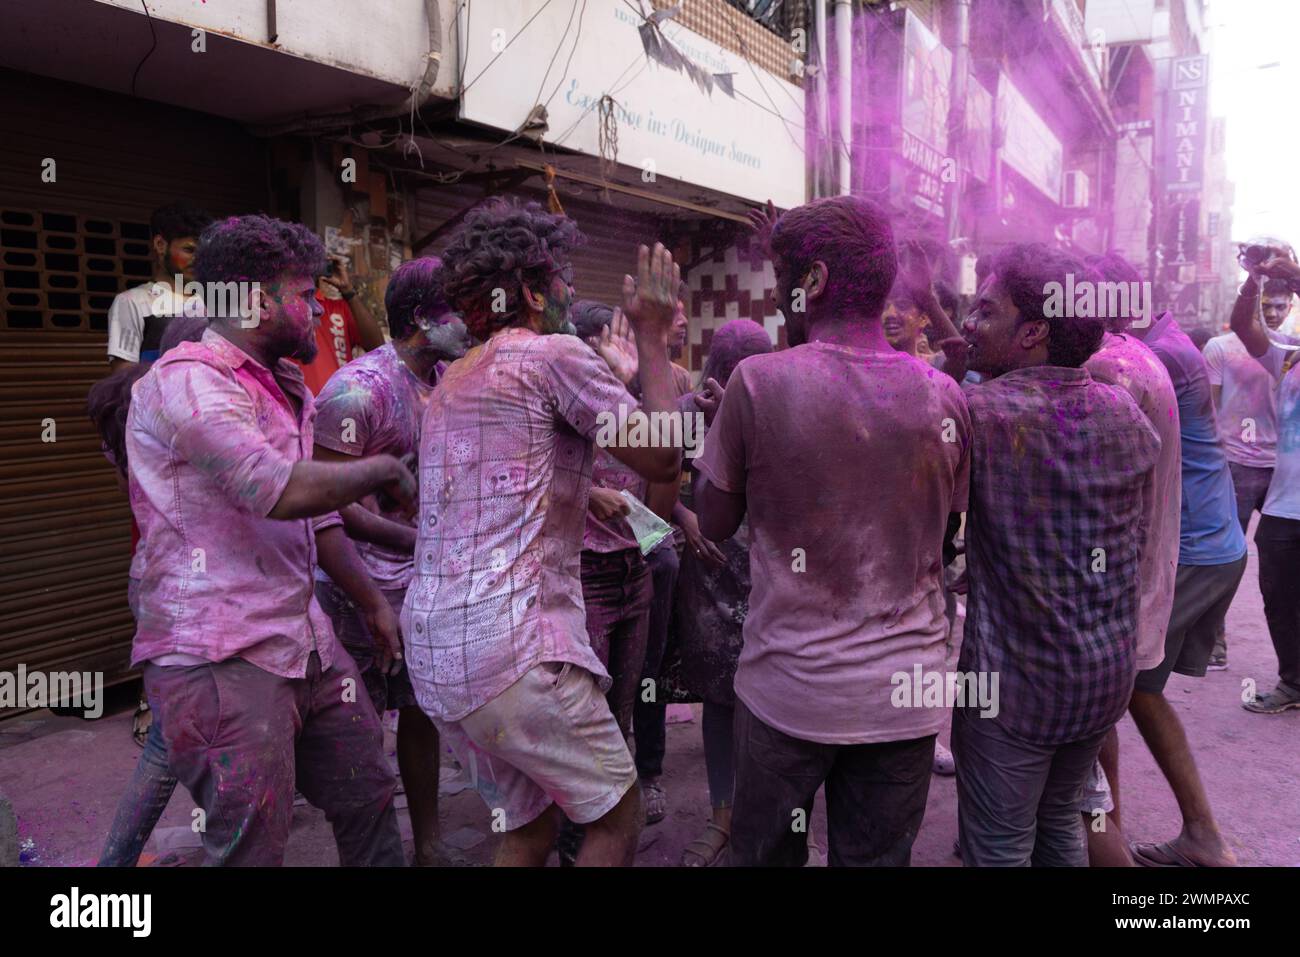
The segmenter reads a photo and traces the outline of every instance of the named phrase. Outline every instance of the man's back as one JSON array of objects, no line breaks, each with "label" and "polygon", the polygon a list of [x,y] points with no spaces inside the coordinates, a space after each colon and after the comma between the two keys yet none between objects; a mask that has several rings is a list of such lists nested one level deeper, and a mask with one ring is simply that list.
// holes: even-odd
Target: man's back
[{"label": "man's back", "polygon": [[414,576],[402,616],[410,671],[422,707],[445,720],[457,720],[496,696],[539,662],[571,662],[607,678],[586,637],[579,565],[598,416],[625,403],[630,413],[635,402],[596,353],[574,336],[539,335],[520,328],[502,332],[449,367],[430,399],[421,428],[419,533]]},{"label": "man's back", "polygon": [[1207,366],[1204,357],[1167,312],[1152,328],[1144,340],[1166,367],[1178,397],[1182,454],[1182,493],[1180,565],[1217,565],[1235,561],[1245,554],[1246,542],[1238,521],[1233,483],[1219,435]]},{"label": "man's back", "polygon": [[967,389],[974,437],[967,541],[970,594],[961,669],[1000,674],[1001,710],[997,720],[1010,732],[1030,743],[1049,745],[1075,741],[1104,730],[1124,713],[1135,672],[1139,557],[1151,504],[1143,494],[1159,453],[1160,439],[1125,390],[1095,382],[1085,369],[1040,366],[1016,370]]},{"label": "man's back", "polygon": [[1181,450],[1178,399],[1167,371],[1156,355],[1136,337],[1126,334],[1107,334],[1097,352],[1084,365],[1097,381],[1121,387],[1132,397],[1160,438],[1161,446],[1154,474],[1154,506],[1149,515],[1148,537],[1141,564],[1141,588],[1138,636],[1138,670],[1157,666],[1165,655],[1165,640],[1172,606],[1180,545],[1181,498]]},{"label": "man's back", "polygon": [[949,512],[965,510],[970,425],[961,392],[951,379],[904,353],[861,349],[816,342],[773,354],[746,358],[731,377],[724,403],[696,466],[716,488],[745,494],[751,541],[752,590],[735,692],[760,719],[791,736],[815,742],[848,744],[910,739],[936,732],[943,715],[939,709],[895,709],[890,704],[892,674],[942,670],[945,627],[940,583],[943,539]]}]

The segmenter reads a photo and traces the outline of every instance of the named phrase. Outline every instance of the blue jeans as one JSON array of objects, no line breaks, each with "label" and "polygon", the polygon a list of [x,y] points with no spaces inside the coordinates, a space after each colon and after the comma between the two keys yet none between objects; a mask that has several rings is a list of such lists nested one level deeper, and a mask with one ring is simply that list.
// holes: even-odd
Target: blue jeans
[{"label": "blue jeans", "polygon": [[134,867],[157,822],[166,808],[177,783],[168,766],[168,752],[163,738],[160,716],[154,711],[144,748],[127,788],[119,803],[108,837],[97,866],[104,867]]}]

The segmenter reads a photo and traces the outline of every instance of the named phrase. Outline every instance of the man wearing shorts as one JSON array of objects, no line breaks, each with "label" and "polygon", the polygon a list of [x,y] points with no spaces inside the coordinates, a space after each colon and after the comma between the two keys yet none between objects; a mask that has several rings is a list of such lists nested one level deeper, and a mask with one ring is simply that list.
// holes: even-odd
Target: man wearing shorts
[{"label": "man wearing shorts", "polygon": [[[610,418],[634,413],[636,402],[598,354],[572,334],[570,250],[583,238],[572,221],[530,204],[522,206],[497,200],[472,211],[444,253],[445,291],[481,344],[447,370],[431,398],[421,426],[420,505],[414,574],[402,615],[409,673],[419,701],[489,806],[493,830],[506,832],[497,854],[497,865],[543,865],[553,845],[562,813],[587,829],[578,865],[630,865],[644,814],[631,753],[604,697],[610,679],[588,641],[580,577],[580,559],[593,460],[593,439]],[[663,246],[640,249],[638,282],[625,278],[625,312],[633,325],[645,412],[667,412],[675,407],[667,346],[680,272]],[[680,469],[680,447],[610,447],[615,456],[651,481],[671,481]]]},{"label": "man wearing shorts", "polygon": [[1235,858],[1218,829],[1180,720],[1162,693],[1171,671],[1191,677],[1204,677],[1220,629],[1246,567],[1246,540],[1239,524],[1233,482],[1220,440],[1206,360],[1168,312],[1147,329],[1134,329],[1167,368],[1178,399],[1182,461],[1182,496],[1179,557],[1163,662],[1138,674],[1129,712],[1175,794],[1184,818],[1181,835],[1163,844],[1137,843],[1131,848],[1138,863],[1148,866],[1235,865]]}]

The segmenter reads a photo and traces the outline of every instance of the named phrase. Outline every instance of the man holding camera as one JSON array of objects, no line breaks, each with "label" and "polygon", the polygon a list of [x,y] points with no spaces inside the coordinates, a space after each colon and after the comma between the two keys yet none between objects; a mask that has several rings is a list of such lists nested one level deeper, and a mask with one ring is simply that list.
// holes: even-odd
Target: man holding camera
[{"label": "man holding camera", "polygon": [[318,277],[316,297],[325,312],[316,328],[317,355],[310,363],[301,363],[306,384],[313,395],[318,395],[334,373],[353,358],[358,347],[367,352],[380,348],[387,342],[382,328],[352,282],[346,257],[331,255],[327,272]]},{"label": "man holding camera", "polygon": [[1294,586],[1293,571],[1300,558],[1300,378],[1295,369],[1296,348],[1272,340],[1260,315],[1260,296],[1273,280],[1281,280],[1292,293],[1300,290],[1300,268],[1289,248],[1252,246],[1243,251],[1242,264],[1250,275],[1240,288],[1231,316],[1231,327],[1252,357],[1270,374],[1277,388],[1277,440],[1275,469],[1261,511],[1255,540],[1259,551],[1260,586],[1268,625],[1279,663],[1279,680],[1274,690],[1244,703],[1246,710],[1263,714],[1278,714],[1300,706],[1300,594]]}]

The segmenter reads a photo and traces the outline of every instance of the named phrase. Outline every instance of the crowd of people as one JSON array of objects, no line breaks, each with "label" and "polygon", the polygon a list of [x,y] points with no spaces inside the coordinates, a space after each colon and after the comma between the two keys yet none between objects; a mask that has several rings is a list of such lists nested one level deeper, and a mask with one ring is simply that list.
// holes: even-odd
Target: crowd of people
[{"label": "crowd of people", "polygon": [[[575,298],[579,224],[530,202],[488,200],[465,217],[442,254],[403,262],[384,289],[387,337],[339,263],[307,227],[254,214],[218,220],[182,204],[154,216],[155,283],[119,295],[110,315],[110,375],[91,390],[89,409],[130,501],[138,535],[128,583],[149,726],[99,864],[133,866],[179,781],[193,797],[208,864],[279,865],[288,840],[296,791],[327,815],[344,865],[405,864],[381,719],[396,711],[397,766],[408,800],[417,865],[447,863],[438,820],[440,761],[450,754],[482,797],[503,865],[631,865],[642,828],[665,818],[666,706],[699,701],[711,819],[682,855],[683,865],[805,865],[814,796],[824,790],[830,865],[908,865],[935,772],[957,774],[960,858],[968,866],[1233,865],[1178,716],[1163,695],[1170,672],[1196,677],[1228,665],[1224,617],[1246,570],[1246,529],[1257,510],[1260,584],[1280,672],[1276,687],[1244,703],[1263,715],[1300,707],[1300,599],[1288,576],[1300,547],[1300,378],[1289,370],[1297,343],[1276,332],[1300,286],[1300,265],[1282,243],[1253,260],[1224,334],[1199,350],[1171,317],[1054,309],[1050,289],[1141,280],[1118,254],[1082,260],[1040,244],[1010,245],[979,261],[977,294],[965,318],[917,241],[899,241],[885,212],[868,200],[844,196],[753,214],[757,241],[772,262],[788,348],[777,350],[759,323],[735,319],[714,331],[700,381],[671,359],[688,334],[687,287],[669,249],[642,245],[617,304]],[[1183,828],[1163,843],[1129,843],[1121,824],[1117,721],[1128,712],[1178,800]],[[217,309],[167,293],[173,277],[238,290],[236,307]],[[967,607],[958,650],[957,596]],[[951,720],[951,755],[936,742]]]}]

